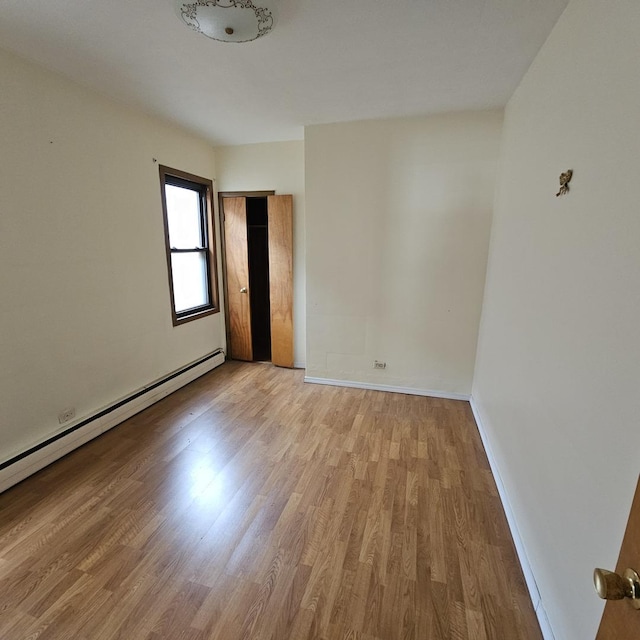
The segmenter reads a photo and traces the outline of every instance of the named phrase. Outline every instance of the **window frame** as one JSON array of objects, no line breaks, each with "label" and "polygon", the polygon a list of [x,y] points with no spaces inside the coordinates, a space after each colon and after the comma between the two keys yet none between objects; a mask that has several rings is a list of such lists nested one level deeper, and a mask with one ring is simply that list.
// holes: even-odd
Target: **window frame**
[{"label": "window frame", "polygon": [[[159,170],[166,256],[172,320],[173,326],[177,326],[216,313],[220,312],[218,285],[218,277],[213,204],[213,184],[212,180],[159,164]],[[170,185],[191,189],[198,192],[200,200],[202,247],[191,249],[178,249],[170,247],[169,228],[166,195],[166,185]],[[176,312],[173,278],[172,257],[173,253],[196,253],[204,253],[206,258],[207,287],[209,300],[207,304]]]}]

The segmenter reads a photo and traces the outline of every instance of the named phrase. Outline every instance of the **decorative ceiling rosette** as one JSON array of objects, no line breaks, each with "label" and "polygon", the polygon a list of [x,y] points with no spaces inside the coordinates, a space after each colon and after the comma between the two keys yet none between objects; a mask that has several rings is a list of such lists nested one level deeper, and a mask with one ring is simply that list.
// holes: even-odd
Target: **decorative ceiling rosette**
[{"label": "decorative ceiling rosette", "polygon": [[178,15],[183,22],[192,29],[212,39],[224,42],[246,42],[255,40],[271,32],[275,24],[277,16],[276,0],[197,0],[190,2],[175,0],[175,5]]}]

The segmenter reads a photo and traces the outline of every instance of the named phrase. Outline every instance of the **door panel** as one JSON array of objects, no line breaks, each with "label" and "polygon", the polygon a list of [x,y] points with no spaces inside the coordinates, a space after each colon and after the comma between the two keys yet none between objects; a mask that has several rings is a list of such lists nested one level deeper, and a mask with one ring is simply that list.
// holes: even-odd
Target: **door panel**
[{"label": "door panel", "polygon": [[253,357],[251,330],[251,319],[249,287],[246,210],[246,200],[243,196],[223,199],[225,238],[225,249],[227,276],[227,301],[229,313],[229,333],[230,337],[229,356],[234,359],[251,361]]},{"label": "door panel", "polygon": [[292,195],[276,195],[268,197],[268,233],[270,288],[271,326],[272,360],[274,365],[293,368],[293,244]]},{"label": "door panel", "polygon": [[[611,600],[607,601],[596,640],[640,640],[640,610],[635,609],[627,598],[623,600]],[[625,569],[630,568],[640,572],[640,482],[639,482],[632,505],[630,515],[615,572],[622,575]]]}]

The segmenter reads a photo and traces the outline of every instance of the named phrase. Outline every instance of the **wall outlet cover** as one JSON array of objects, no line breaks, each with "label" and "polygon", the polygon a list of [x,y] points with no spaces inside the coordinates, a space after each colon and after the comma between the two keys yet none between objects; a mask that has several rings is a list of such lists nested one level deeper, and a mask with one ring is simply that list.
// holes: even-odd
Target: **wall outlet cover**
[{"label": "wall outlet cover", "polygon": [[62,410],[58,416],[58,420],[60,424],[64,424],[68,422],[74,418],[76,414],[76,409],[73,407]]}]

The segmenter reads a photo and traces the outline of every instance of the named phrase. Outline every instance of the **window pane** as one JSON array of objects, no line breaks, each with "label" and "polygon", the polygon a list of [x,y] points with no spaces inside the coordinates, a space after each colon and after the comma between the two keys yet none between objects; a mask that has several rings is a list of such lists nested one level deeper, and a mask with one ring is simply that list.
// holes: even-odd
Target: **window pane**
[{"label": "window pane", "polygon": [[175,253],[171,254],[175,310],[177,314],[188,309],[205,305],[209,303],[206,257],[205,252],[195,252],[191,253]]},{"label": "window pane", "polygon": [[173,185],[166,184],[165,188],[170,246],[174,248],[193,248],[202,246],[200,202],[200,195],[197,191]]}]

